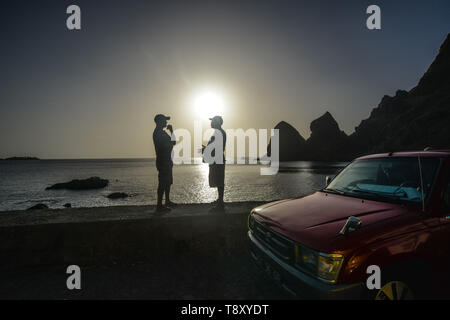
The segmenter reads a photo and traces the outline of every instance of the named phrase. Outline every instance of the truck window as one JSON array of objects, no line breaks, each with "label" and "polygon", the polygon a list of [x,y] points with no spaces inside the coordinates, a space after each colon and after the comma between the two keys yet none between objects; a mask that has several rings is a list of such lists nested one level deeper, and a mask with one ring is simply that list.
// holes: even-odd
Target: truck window
[{"label": "truck window", "polygon": [[[376,199],[378,200],[382,198],[386,201],[399,201],[413,203],[421,203],[422,199],[422,194],[425,198],[429,195],[439,167],[440,160],[436,158],[422,158],[419,166],[419,159],[416,157],[387,157],[383,158],[373,158],[358,160],[354,161],[341,172],[330,184],[326,189],[338,191],[350,196],[363,198]],[[421,171],[423,180],[423,189],[422,191]]]}]

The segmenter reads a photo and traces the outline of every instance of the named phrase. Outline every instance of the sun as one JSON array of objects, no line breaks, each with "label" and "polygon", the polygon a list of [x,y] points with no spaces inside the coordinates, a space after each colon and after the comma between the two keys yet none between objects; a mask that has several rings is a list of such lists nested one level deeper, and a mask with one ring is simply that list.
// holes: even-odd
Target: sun
[{"label": "sun", "polygon": [[225,107],[225,100],[222,94],[215,90],[209,89],[199,91],[194,95],[193,104],[197,115],[202,118],[209,118],[213,117],[217,115],[223,115]]}]

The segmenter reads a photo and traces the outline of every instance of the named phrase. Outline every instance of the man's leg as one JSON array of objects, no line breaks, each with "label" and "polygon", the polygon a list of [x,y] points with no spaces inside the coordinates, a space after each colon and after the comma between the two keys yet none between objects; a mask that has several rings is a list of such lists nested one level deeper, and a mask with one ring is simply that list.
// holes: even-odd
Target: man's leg
[{"label": "man's leg", "polygon": [[[162,187],[161,184],[158,187],[158,195],[157,212],[167,212],[171,210],[171,208],[166,205],[168,204],[164,205],[162,204],[162,200],[163,196],[166,191],[166,187],[163,183],[162,185]],[[166,192],[166,202],[167,200],[168,195]],[[169,188],[170,190],[170,187]]]},{"label": "man's leg", "polygon": [[218,188],[218,205],[223,206],[224,204],[224,193],[225,175],[225,165],[220,165],[218,168],[218,181],[219,179]]},{"label": "man's leg", "polygon": [[224,210],[224,186],[219,186],[218,188],[217,186],[218,192],[218,197],[216,205],[213,209],[213,210],[217,210],[222,211]]},{"label": "man's leg", "polygon": [[165,197],[165,205],[168,206],[169,206],[171,202],[170,201],[170,191],[171,187],[170,185],[168,186],[164,189]]},{"label": "man's leg", "polygon": [[167,185],[165,188],[165,204],[167,207],[172,208],[176,206],[176,204],[170,201],[170,194],[171,186],[173,183],[173,171],[172,173],[173,167],[171,166],[170,165],[167,169]]},{"label": "man's leg", "polygon": [[157,207],[160,208],[162,207],[162,200],[164,192],[164,188],[160,185],[162,184],[158,184],[157,195]]},{"label": "man's leg", "polygon": [[[170,208],[166,206],[163,206],[162,201],[164,194],[168,185],[170,189],[170,185],[168,179],[168,171],[163,167],[158,170],[158,182],[157,197],[158,195],[157,204],[157,211],[161,212],[165,212],[170,211]],[[166,193],[166,200],[167,202],[168,193]]]},{"label": "man's leg", "polygon": [[218,203],[222,203],[223,205],[224,201],[224,186],[219,186],[218,189]]}]

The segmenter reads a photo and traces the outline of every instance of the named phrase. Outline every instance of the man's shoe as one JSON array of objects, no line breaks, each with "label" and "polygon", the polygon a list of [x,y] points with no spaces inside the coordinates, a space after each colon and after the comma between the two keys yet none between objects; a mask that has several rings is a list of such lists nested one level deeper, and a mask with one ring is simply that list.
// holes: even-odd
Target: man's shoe
[{"label": "man's shoe", "polygon": [[210,212],[216,212],[223,213],[225,210],[224,202],[221,202],[217,201],[215,206],[210,209]]},{"label": "man's shoe", "polygon": [[166,213],[171,211],[171,208],[167,206],[163,205],[161,205],[156,207],[156,213],[161,214]]},{"label": "man's shoe", "polygon": [[173,208],[177,206],[177,204],[171,201],[170,201],[164,206],[171,208]]}]

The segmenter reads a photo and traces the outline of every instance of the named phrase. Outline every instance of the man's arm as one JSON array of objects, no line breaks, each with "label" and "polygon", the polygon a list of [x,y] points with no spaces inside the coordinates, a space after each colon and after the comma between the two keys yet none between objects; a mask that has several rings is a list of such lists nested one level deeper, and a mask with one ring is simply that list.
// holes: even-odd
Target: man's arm
[{"label": "man's arm", "polygon": [[172,145],[176,145],[176,137],[174,136],[173,129],[172,125],[168,125],[167,128],[171,134],[171,143]]}]

